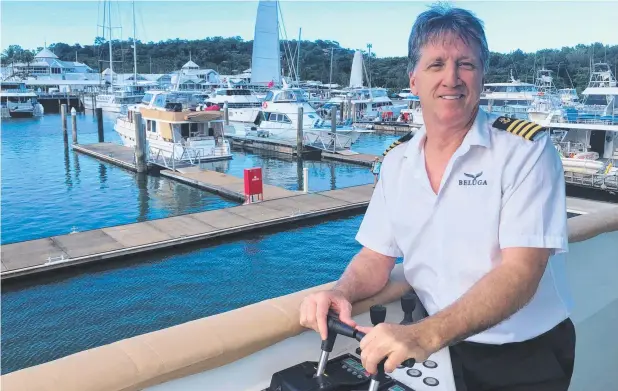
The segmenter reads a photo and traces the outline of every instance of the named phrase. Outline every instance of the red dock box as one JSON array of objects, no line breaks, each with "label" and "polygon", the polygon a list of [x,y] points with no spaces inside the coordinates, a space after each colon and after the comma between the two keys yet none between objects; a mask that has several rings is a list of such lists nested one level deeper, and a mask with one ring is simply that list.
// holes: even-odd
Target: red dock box
[{"label": "red dock box", "polygon": [[251,196],[258,195],[258,199],[263,200],[263,192],[262,171],[261,167],[256,167],[254,168],[244,169],[244,186],[245,200],[247,201],[253,197]]}]

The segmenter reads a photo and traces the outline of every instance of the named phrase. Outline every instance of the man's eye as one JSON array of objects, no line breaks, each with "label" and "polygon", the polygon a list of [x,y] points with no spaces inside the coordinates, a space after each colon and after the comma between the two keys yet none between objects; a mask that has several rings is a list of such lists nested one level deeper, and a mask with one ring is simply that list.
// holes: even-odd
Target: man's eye
[{"label": "man's eye", "polygon": [[475,69],[475,65],[469,62],[462,62],[464,63],[460,63],[460,66],[467,69]]},{"label": "man's eye", "polygon": [[438,68],[442,66],[442,63],[432,63],[430,66],[430,68]]}]

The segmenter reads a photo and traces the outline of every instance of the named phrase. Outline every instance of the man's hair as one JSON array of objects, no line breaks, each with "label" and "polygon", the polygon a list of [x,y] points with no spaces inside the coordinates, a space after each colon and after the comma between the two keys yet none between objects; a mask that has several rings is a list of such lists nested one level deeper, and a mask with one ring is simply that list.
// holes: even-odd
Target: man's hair
[{"label": "man's hair", "polygon": [[454,8],[447,4],[438,3],[431,6],[430,9],[420,14],[417,18],[413,26],[409,37],[408,46],[408,74],[414,70],[421,56],[421,50],[428,42],[435,42],[450,33],[458,37],[467,44],[473,42],[477,44],[480,49],[480,58],[484,74],[487,70],[489,59],[489,51],[482,21],[469,11],[459,8]]}]

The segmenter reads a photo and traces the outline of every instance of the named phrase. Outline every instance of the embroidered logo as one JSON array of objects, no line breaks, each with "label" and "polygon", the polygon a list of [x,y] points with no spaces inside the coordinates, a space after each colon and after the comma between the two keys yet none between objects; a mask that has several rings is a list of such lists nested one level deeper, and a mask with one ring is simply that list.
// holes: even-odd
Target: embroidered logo
[{"label": "embroidered logo", "polygon": [[459,180],[459,185],[462,186],[486,186],[487,184],[487,180],[485,179],[480,179],[478,178],[482,176],[483,172],[481,172],[476,174],[464,173],[465,176],[472,179],[467,179]]}]

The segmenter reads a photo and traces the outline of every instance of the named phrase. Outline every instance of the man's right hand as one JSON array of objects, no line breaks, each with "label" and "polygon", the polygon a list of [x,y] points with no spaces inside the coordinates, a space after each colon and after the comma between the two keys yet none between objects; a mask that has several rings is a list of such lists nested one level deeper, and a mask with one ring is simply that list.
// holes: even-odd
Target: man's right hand
[{"label": "man's right hand", "polygon": [[337,290],[326,290],[311,294],[304,298],[300,307],[300,324],[305,327],[310,328],[318,332],[324,341],[327,337],[328,332],[327,325],[327,316],[329,309],[333,309],[339,316],[340,321],[354,328],[358,325],[351,319],[351,313],[352,305],[342,292]]}]

